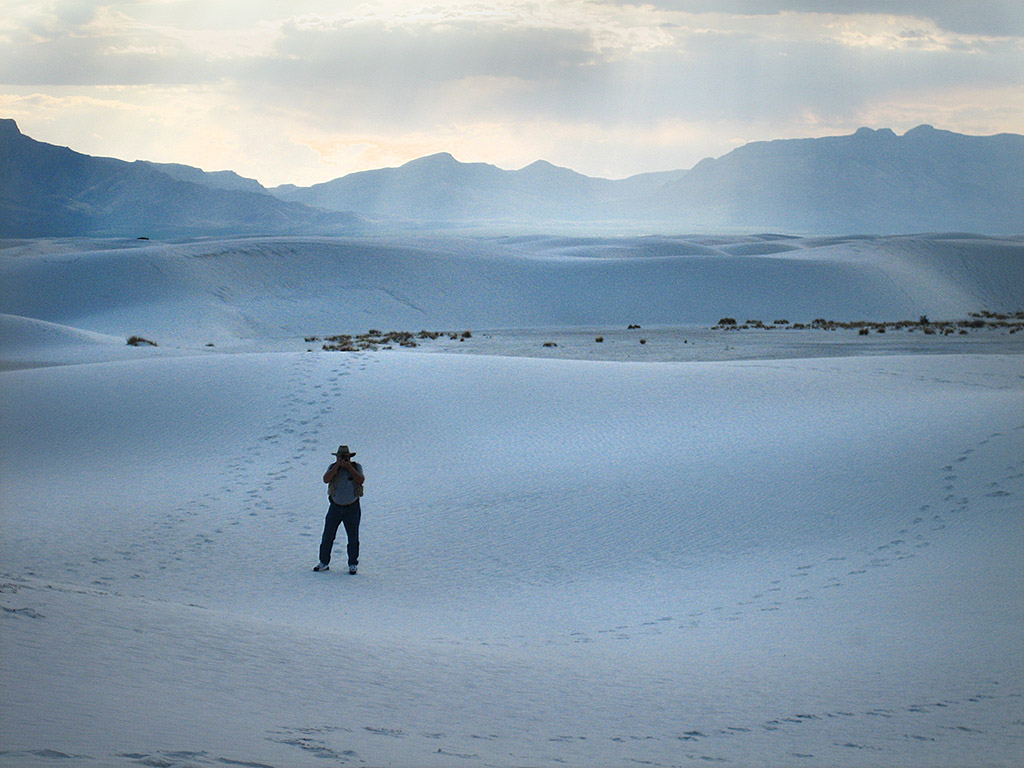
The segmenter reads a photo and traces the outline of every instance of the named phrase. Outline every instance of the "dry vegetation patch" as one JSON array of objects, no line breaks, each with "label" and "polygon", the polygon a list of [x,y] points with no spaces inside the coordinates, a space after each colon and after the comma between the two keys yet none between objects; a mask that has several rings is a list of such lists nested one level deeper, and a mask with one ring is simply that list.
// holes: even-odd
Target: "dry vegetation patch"
[{"label": "dry vegetation patch", "polygon": [[969,313],[969,319],[938,321],[931,321],[926,314],[915,320],[885,321],[838,321],[818,317],[808,324],[777,319],[770,325],[761,321],[749,319],[740,325],[733,317],[722,317],[712,329],[717,330],[737,331],[753,329],[768,330],[782,329],[787,330],[804,330],[809,329],[831,331],[842,329],[857,330],[860,335],[866,336],[873,332],[882,333],[893,331],[921,332],[927,335],[963,335],[975,329],[1003,329],[1012,334],[1024,330],[1024,310],[1010,314],[984,311]]}]

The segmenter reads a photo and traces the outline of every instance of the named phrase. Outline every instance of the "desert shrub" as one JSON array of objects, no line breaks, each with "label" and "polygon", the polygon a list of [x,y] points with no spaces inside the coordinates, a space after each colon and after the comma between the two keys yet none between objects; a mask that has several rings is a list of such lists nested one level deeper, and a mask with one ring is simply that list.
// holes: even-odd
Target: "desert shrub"
[{"label": "desert shrub", "polygon": [[632,324],[628,325],[627,330],[641,329],[641,326],[637,324]]},{"label": "desert shrub", "polygon": [[604,339],[604,337],[602,336],[598,336],[595,338],[595,342],[598,343],[603,343]]},{"label": "desert shrub", "polygon": [[643,338],[642,338],[639,340],[641,345],[645,345],[647,343],[647,339]]},{"label": "desert shrub", "polygon": [[858,333],[863,336],[869,335],[869,331],[870,332],[868,328],[864,327],[859,330]]},{"label": "desert shrub", "polygon": [[557,343],[553,342],[545,342],[544,344],[543,342],[543,347],[549,348],[550,347],[557,347],[558,345]]},{"label": "desert shrub", "polygon": [[731,317],[723,317],[718,320],[718,325],[723,326],[733,326],[737,325],[736,319]]},{"label": "desert shrub", "polygon": [[138,346],[147,345],[155,347],[158,346],[156,342],[150,340],[136,335],[132,335],[127,340],[127,344],[133,346]]}]

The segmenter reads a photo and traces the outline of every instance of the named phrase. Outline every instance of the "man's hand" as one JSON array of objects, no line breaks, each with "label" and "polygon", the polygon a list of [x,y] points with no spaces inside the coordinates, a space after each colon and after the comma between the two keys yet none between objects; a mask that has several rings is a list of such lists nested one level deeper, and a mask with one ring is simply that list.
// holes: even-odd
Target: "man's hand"
[{"label": "man's hand", "polygon": [[330,483],[334,478],[342,467],[341,466],[341,461],[339,458],[325,473],[323,479],[323,483]]},{"label": "man's hand", "polygon": [[339,468],[347,471],[357,485],[361,485],[365,482],[365,478],[355,467],[349,460],[340,463]]},{"label": "man's hand", "polygon": [[348,472],[356,484],[362,485],[365,481],[365,477],[357,470],[350,460],[338,458],[334,465],[326,472],[323,479],[325,483],[330,483],[339,471],[344,470]]}]

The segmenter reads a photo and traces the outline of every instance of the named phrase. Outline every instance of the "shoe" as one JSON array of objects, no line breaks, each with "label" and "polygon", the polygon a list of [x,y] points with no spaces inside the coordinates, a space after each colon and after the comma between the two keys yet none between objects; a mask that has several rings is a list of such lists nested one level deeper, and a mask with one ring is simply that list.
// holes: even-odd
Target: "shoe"
[{"label": "shoe", "polygon": [[357,565],[353,564],[349,564],[349,573],[353,575],[357,573]]},{"label": "shoe", "polygon": [[313,567],[313,571],[319,572],[324,571],[329,571],[329,565],[321,562]]}]

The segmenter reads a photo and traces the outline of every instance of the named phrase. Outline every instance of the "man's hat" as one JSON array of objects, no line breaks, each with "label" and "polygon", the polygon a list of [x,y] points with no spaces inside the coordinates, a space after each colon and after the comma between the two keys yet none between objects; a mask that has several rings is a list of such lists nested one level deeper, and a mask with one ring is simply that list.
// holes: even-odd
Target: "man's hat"
[{"label": "man's hat", "polygon": [[333,455],[340,456],[351,457],[356,455],[355,453],[350,451],[347,445],[340,445],[338,449]]}]

